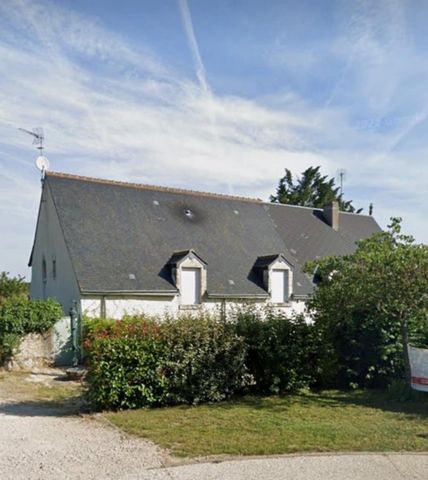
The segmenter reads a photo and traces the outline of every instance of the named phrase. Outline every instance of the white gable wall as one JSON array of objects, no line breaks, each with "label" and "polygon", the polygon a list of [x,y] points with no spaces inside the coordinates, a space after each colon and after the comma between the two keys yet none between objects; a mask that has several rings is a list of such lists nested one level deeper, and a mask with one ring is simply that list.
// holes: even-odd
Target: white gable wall
[{"label": "white gable wall", "polygon": [[[48,188],[44,188],[43,190],[33,252],[32,261],[30,294],[32,299],[42,299],[53,298],[59,301],[63,308],[65,314],[68,314],[70,308],[73,300],[80,301],[80,293],[69,255],[66,246],[53,201]],[[45,258],[46,264],[46,282],[43,282],[42,273],[42,266],[43,258]],[[53,276],[53,260],[56,260],[56,280]]]}]

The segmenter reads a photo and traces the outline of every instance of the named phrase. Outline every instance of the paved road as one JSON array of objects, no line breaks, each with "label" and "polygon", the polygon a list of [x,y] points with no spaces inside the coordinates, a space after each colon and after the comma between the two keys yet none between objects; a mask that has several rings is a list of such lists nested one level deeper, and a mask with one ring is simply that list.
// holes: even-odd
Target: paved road
[{"label": "paved road", "polygon": [[398,480],[409,479],[428,480],[428,455],[396,454],[385,455],[379,454],[357,455],[300,456],[231,461],[214,464],[205,464],[191,465],[148,472],[143,476],[128,477],[155,480],[193,480],[197,479],[212,480],[335,480]]}]

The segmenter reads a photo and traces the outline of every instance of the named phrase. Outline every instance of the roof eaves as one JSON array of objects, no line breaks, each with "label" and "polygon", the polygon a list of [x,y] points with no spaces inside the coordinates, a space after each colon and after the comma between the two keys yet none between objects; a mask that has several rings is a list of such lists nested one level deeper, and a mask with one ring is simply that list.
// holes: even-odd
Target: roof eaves
[{"label": "roof eaves", "polygon": [[214,293],[207,293],[207,297],[209,298],[216,299],[229,299],[227,298],[236,299],[262,299],[269,298],[269,294],[228,294],[222,293],[224,294],[218,293],[220,294]]},{"label": "roof eaves", "polygon": [[173,296],[178,293],[178,289],[170,290],[86,290],[84,289],[80,291],[82,295],[110,296],[120,296],[124,295],[135,296]]}]

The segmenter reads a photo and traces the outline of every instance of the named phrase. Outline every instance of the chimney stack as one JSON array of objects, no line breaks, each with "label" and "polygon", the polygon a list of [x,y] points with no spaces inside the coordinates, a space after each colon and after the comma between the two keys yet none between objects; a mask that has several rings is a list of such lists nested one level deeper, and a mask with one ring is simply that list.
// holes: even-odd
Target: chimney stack
[{"label": "chimney stack", "polygon": [[329,226],[331,226],[336,232],[339,228],[339,204],[337,201],[333,201],[324,206],[323,213],[325,219]]}]

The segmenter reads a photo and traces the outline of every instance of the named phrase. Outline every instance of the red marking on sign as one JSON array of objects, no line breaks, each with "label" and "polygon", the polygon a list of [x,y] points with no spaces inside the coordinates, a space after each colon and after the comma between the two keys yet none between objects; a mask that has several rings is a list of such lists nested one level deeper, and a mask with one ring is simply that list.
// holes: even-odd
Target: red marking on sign
[{"label": "red marking on sign", "polygon": [[422,385],[428,385],[428,378],[424,377],[411,377],[411,381],[413,384]]}]

